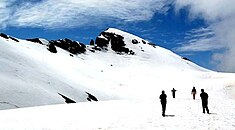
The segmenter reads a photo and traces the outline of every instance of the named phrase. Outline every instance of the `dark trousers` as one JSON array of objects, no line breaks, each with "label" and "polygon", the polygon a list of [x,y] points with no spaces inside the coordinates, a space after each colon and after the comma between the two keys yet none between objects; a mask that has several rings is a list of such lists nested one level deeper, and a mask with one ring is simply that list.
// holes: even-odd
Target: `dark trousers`
[{"label": "dark trousers", "polygon": [[166,104],[167,103],[161,103],[162,107],[162,116],[165,116]]},{"label": "dark trousers", "polygon": [[195,97],[196,93],[194,92],[192,92],[193,98],[195,101]]},{"label": "dark trousers", "polygon": [[209,111],[208,106],[207,104],[202,104],[203,112],[204,113],[205,113],[205,109],[209,115]]}]

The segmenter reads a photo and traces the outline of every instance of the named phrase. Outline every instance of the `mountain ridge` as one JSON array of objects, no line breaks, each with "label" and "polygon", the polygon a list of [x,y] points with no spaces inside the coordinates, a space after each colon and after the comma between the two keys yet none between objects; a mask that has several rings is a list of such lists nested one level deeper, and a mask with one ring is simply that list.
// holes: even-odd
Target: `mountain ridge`
[{"label": "mountain ridge", "polygon": [[[148,44],[149,42],[137,36],[115,29],[111,28],[102,32],[97,37],[97,41],[90,45],[86,45],[69,39],[63,40],[63,39],[51,41],[39,38],[35,39],[22,40],[16,38],[18,42],[12,39],[7,35],[5,37],[0,37],[0,49],[1,53],[0,60],[0,81],[2,84],[0,87],[0,109],[7,109],[19,107],[28,107],[33,106],[65,103],[64,99],[58,93],[65,95],[77,102],[85,102],[90,100],[88,93],[96,97],[99,101],[127,99],[142,100],[155,100],[156,92],[166,89],[170,89],[174,86],[179,86],[178,89],[183,88],[191,89],[191,86],[198,85],[211,88],[213,84],[200,84],[200,80],[208,79],[219,76],[224,77],[223,82],[227,82],[227,75],[223,75],[203,68],[175,54],[169,50],[163,48],[156,45]],[[186,92],[182,92],[181,96],[184,96]]]},{"label": "mountain ridge", "polygon": [[[90,44],[91,45],[87,45],[78,41],[75,41],[70,39],[64,38],[66,39],[51,40],[47,40],[42,38],[38,38],[24,39],[31,42],[32,42],[41,44],[47,46],[47,50],[48,50],[53,53],[57,53],[57,51],[56,47],[62,48],[62,49],[66,50],[71,53],[70,56],[71,56],[79,54],[83,54],[89,51],[93,52],[98,51],[107,51],[107,48],[108,49],[112,50],[118,54],[124,54],[135,55],[135,53],[132,49],[144,52],[145,51],[141,45],[140,47],[140,44],[144,44],[149,45],[155,48],[158,47],[156,44],[149,42],[139,37],[129,33],[113,28],[107,28],[106,30],[101,32],[96,38],[95,41],[92,38]],[[11,36],[1,33],[1,35],[0,36],[6,39],[10,39],[14,41],[19,42],[19,40],[18,39]],[[192,61],[185,57],[180,57],[187,62],[191,62]],[[125,42],[123,35],[128,37]],[[170,53],[174,53],[169,50],[165,49],[166,51],[170,51]],[[130,46],[130,44],[132,44],[135,46]],[[159,47],[163,49],[165,48]],[[208,70],[206,69],[204,68],[204,70]]]}]

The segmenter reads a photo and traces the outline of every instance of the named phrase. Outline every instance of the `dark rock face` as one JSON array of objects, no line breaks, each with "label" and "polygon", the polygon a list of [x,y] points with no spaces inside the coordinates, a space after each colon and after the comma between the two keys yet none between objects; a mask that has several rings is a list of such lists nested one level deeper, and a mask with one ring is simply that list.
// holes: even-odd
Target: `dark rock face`
[{"label": "dark rock face", "polygon": [[155,48],[156,48],[156,44],[152,43],[147,43],[150,45]]},{"label": "dark rock face", "polygon": [[86,51],[86,46],[84,44],[76,42],[77,41],[73,41],[69,39],[64,39],[55,41],[53,40],[49,41],[50,44],[48,45],[51,45],[56,46],[68,51],[73,54],[78,54],[85,53]]},{"label": "dark rock face", "polygon": [[143,44],[145,44],[147,43],[143,40],[142,39]]},{"label": "dark rock face", "polygon": [[[48,48],[47,48],[50,52],[55,53],[57,53],[56,47],[58,47],[68,51],[69,52],[76,55],[77,54],[85,53],[86,51],[86,46],[82,43],[81,43],[74,41],[71,40],[66,38],[67,39],[54,40],[50,40],[48,46],[47,44]],[[39,38],[35,38],[31,39],[27,39],[25,40],[30,41],[36,43],[43,44],[40,40]]]},{"label": "dark rock face", "polygon": [[139,42],[135,39],[133,39],[132,42],[134,44],[138,44]]},{"label": "dark rock face", "polygon": [[35,38],[31,39],[26,39],[27,41],[36,42],[34,43],[44,44],[38,39],[40,38]]},{"label": "dark rock face", "polygon": [[188,59],[189,58],[183,57],[181,58],[188,61],[192,61]]},{"label": "dark rock face", "polygon": [[51,52],[53,53],[57,53],[57,52],[56,48],[54,44],[49,44],[47,49]]},{"label": "dark rock face", "polygon": [[17,42],[19,42],[19,40],[13,37],[8,37],[11,39]]},{"label": "dark rock face", "polygon": [[2,33],[1,32],[0,36],[6,39],[10,39],[9,38],[6,34]]},{"label": "dark rock face", "polygon": [[95,46],[91,48],[98,51],[101,51],[103,49],[97,46]]},{"label": "dark rock face", "polygon": [[108,47],[109,41],[109,40],[99,37],[97,37],[95,41],[95,44],[99,47],[101,48]]},{"label": "dark rock face", "polygon": [[91,94],[87,92],[85,93],[88,94],[87,100],[90,101],[98,101],[98,99],[94,96]]},{"label": "dark rock face", "polygon": [[66,103],[76,103],[76,102],[65,96],[59,93],[58,94],[63,98],[64,98]]},{"label": "dark rock face", "polygon": [[7,35],[3,33],[1,33],[0,36],[6,39],[10,39],[15,41],[18,42],[19,42],[19,40],[13,37]]},{"label": "dark rock face", "polygon": [[90,44],[92,46],[96,45],[95,44],[93,39],[91,39]]},{"label": "dark rock face", "polygon": [[[107,47],[108,47],[108,46],[110,42],[112,50],[118,53],[119,54],[123,54],[123,53],[132,55],[136,54],[133,51],[128,48],[125,47],[126,44],[124,42],[124,37],[120,35],[113,33],[106,32],[102,32],[96,39],[95,44],[99,47],[103,49]],[[104,37],[101,37],[102,36]]]},{"label": "dark rock face", "polygon": [[[122,54],[135,55],[136,53],[132,50],[127,47],[124,40],[124,37],[120,35],[113,32],[104,32],[106,31],[100,33],[100,34],[95,40],[95,42],[92,38],[90,42],[90,47],[86,48],[86,45],[82,43],[71,40],[66,38],[64,39],[57,40],[53,40],[47,41],[50,43],[46,45],[38,38],[28,39],[25,40],[29,41],[47,46],[47,48],[50,52],[54,53],[58,53],[57,52],[56,46],[57,47],[61,48],[71,53],[70,56],[74,56],[75,55],[84,53],[88,50],[95,53],[95,51],[107,51],[109,46],[110,48],[118,54]],[[131,43],[132,42],[134,44],[138,44],[142,43],[144,44],[148,44],[154,47],[155,49],[156,45],[155,44],[149,43],[143,40],[141,41],[136,40],[138,39],[132,39]],[[6,39],[11,39],[17,42],[20,42],[15,38],[11,37],[5,34],[1,33],[0,36]],[[145,51],[142,49],[141,47],[141,51]]]},{"label": "dark rock face", "polygon": [[146,41],[142,40],[143,45],[144,44],[148,44],[155,48],[156,48],[156,44],[152,43],[147,43]]}]

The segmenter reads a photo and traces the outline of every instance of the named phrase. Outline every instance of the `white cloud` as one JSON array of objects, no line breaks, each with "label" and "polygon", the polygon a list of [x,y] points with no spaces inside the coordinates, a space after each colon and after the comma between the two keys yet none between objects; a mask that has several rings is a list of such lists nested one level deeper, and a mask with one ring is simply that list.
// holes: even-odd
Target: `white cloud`
[{"label": "white cloud", "polygon": [[216,40],[213,38],[204,38],[206,39],[202,39],[192,40],[188,41],[187,44],[184,44],[180,47],[175,49],[175,51],[182,52],[190,52],[195,51],[193,52],[202,51],[206,51],[217,50],[225,47],[221,44],[217,44],[217,42],[213,42]]},{"label": "white cloud", "polygon": [[209,25],[209,27],[212,31],[215,34],[211,37],[204,38],[200,37],[196,38],[194,42],[188,42],[188,44],[183,44],[182,48],[178,48],[178,50],[185,51],[187,50],[190,51],[190,47],[194,48],[198,48],[199,49],[194,51],[207,51],[222,48],[226,51],[224,51],[220,53],[215,53],[213,56],[213,60],[219,64],[218,66],[220,70],[226,71],[235,72],[235,57],[234,59],[235,53],[235,0],[175,0],[175,4],[176,10],[179,10],[185,7],[189,9],[190,13],[190,18],[201,18],[205,20]]},{"label": "white cloud", "polygon": [[181,46],[174,49],[175,51],[180,52],[192,52],[208,51],[217,50],[225,48],[225,45],[221,44],[218,43],[220,42],[216,39],[215,34],[215,32],[210,28],[202,28],[202,27],[197,29],[193,29],[190,31],[186,32],[184,40],[184,42],[178,44],[182,45]]},{"label": "white cloud", "polygon": [[213,37],[215,34],[212,29],[208,28],[204,28],[202,27],[198,29],[192,29],[192,30],[187,32],[186,35],[185,39],[186,37],[186,39],[199,38],[204,38]]},{"label": "white cloud", "polygon": [[233,0],[175,0],[175,6],[177,10],[185,7],[189,7],[191,15],[191,17],[201,17],[207,20],[213,21],[216,20],[227,17],[230,17],[231,14],[234,14],[235,10],[234,4],[235,6],[235,1]]},{"label": "white cloud", "polygon": [[10,9],[9,8],[14,1],[15,3],[15,0],[1,0],[0,3],[0,25],[1,23],[0,28],[3,28],[7,26],[7,22],[10,16],[11,16],[12,10]]},{"label": "white cloud", "polygon": [[[104,21],[110,22],[115,21],[120,21],[127,22],[147,20],[151,19],[156,12],[160,13],[164,13],[167,9],[165,5],[167,2],[167,0],[150,0],[146,1],[136,0],[45,0],[38,2],[26,2],[18,4],[13,7],[5,8],[0,11],[1,13],[5,11],[7,12],[5,16],[5,20],[0,22],[6,24],[6,26],[12,26],[35,27],[54,28],[58,28],[77,27],[85,25],[91,25],[95,26],[100,24]],[[1,4],[8,4],[8,1],[4,0]],[[9,12],[12,12],[10,16]]]},{"label": "white cloud", "polygon": [[[226,46],[226,51],[222,53],[219,54],[221,58],[215,59],[215,60],[219,61],[219,69],[231,72],[235,72],[235,37],[235,16],[227,19],[214,25],[215,30],[218,35],[217,36],[220,43]],[[218,55],[217,53],[216,55]]]}]

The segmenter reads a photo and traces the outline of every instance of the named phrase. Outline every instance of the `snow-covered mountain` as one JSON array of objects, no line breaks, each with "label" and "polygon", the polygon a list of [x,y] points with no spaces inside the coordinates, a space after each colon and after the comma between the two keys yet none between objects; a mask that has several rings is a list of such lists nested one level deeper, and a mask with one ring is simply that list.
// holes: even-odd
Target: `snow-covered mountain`
[{"label": "snow-covered mountain", "polygon": [[[114,28],[110,28],[101,33],[95,40],[91,40],[90,45],[86,45],[82,43],[68,39],[53,40],[49,40],[38,38],[24,40],[12,37],[4,34],[0,34],[0,109],[10,109],[0,111],[0,129],[62,129],[90,129],[188,129],[234,129],[234,114],[235,74],[221,73],[208,70],[197,65],[186,58],[181,57],[171,51],[158,46],[147,41],[141,38]],[[193,101],[191,95],[191,90],[194,85],[199,92],[202,87],[209,95],[209,108],[213,115],[207,116],[201,113],[201,106],[199,94],[195,95],[197,100]],[[161,116],[161,108],[158,97],[163,89],[168,96],[167,114],[172,114],[173,118],[163,119]],[[171,89],[176,88],[176,99],[171,98]],[[77,102],[76,104],[62,105],[66,103],[73,103]],[[31,106],[51,105],[50,106],[34,107]],[[12,108],[22,108],[20,109],[11,109]]]},{"label": "snow-covered mountain", "polygon": [[[163,90],[169,90],[174,87],[177,89],[186,89],[180,92],[179,96],[184,96],[193,86],[206,87],[212,89],[214,85],[201,84],[201,81],[214,76],[224,77],[224,74],[219,74],[203,68],[193,63],[188,60],[177,55],[172,52],[131,34],[113,28],[109,28],[98,36],[95,41],[91,41],[90,45],[85,45],[81,43],[67,39],[55,40],[50,41],[38,38],[24,40],[18,39],[1,33],[0,42],[0,49],[1,53],[0,58],[0,109],[19,108],[24,107],[53,104],[58,104],[65,103],[63,96],[68,98],[75,102],[82,102],[89,101],[91,95],[102,101],[107,100],[130,99],[138,99],[155,100],[156,94]],[[226,85],[231,83],[226,81]],[[225,88],[224,84],[221,88]]]}]

